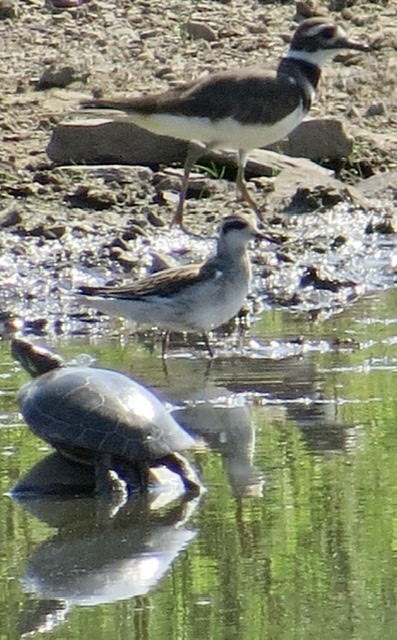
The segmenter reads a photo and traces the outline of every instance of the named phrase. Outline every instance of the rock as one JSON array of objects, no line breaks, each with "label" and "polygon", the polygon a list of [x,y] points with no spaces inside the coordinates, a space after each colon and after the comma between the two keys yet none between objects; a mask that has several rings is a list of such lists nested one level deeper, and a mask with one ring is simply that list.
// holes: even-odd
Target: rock
[{"label": "rock", "polygon": [[43,72],[36,85],[36,90],[44,90],[55,87],[64,88],[79,78],[77,72],[73,66],[62,66],[52,65]]},{"label": "rock", "polygon": [[[314,173],[322,176],[322,178],[333,176],[333,171],[319,166],[308,159],[304,158],[296,158],[270,150],[264,149],[256,149],[249,153],[246,169],[247,176],[264,176],[269,178],[273,177],[283,170],[290,171],[297,168],[303,175],[306,173],[310,174]],[[209,158],[219,163],[225,164],[237,167],[236,152],[229,150],[213,150],[208,155]]]},{"label": "rock", "polygon": [[68,9],[75,8],[87,2],[87,0],[47,0],[47,4],[50,8],[54,7],[56,9]]},{"label": "rock", "polygon": [[113,247],[109,252],[109,256],[111,260],[118,262],[123,269],[127,272],[129,272],[136,266],[138,261],[133,253],[122,249],[117,247]]},{"label": "rock", "polygon": [[318,208],[323,209],[329,208],[341,200],[347,200],[365,209],[369,207],[365,198],[357,189],[334,178],[331,172],[326,173],[313,163],[299,165],[298,161],[294,167],[284,168],[274,180],[274,190],[267,196],[267,210],[283,210],[288,213],[300,213]]},{"label": "rock", "polygon": [[386,114],[386,107],[384,103],[385,102],[375,102],[370,105],[364,115],[368,117],[377,116]]},{"label": "rock", "polygon": [[15,18],[16,16],[16,4],[14,0],[0,0],[0,20],[11,19]]},{"label": "rock", "polygon": [[120,163],[144,165],[156,165],[160,163],[168,164],[174,162],[184,162],[188,143],[165,136],[158,136],[127,122],[113,121],[107,116],[98,116],[88,121],[77,120],[60,123],[54,130],[47,149],[47,154],[52,161],[58,164],[81,163],[93,164],[108,163]]},{"label": "rock", "polygon": [[203,39],[207,41],[213,41],[217,40],[217,34],[211,26],[204,22],[194,20],[190,20],[186,25],[186,29],[189,36],[194,39]]},{"label": "rock", "polygon": [[178,263],[171,256],[159,252],[153,251],[151,253],[152,259],[152,263],[148,273],[153,274],[166,269],[178,266]]},{"label": "rock", "polygon": [[11,337],[13,335],[24,328],[24,321],[19,316],[14,314],[12,311],[8,310],[0,309],[0,336],[2,339]]},{"label": "rock", "polygon": [[320,9],[316,2],[312,0],[298,0],[296,3],[296,14],[302,19],[304,19],[319,15],[324,15],[325,11]]},{"label": "rock", "polygon": [[12,206],[0,213],[0,227],[3,228],[10,227],[14,226],[18,224],[22,221],[22,216],[20,210],[14,206]]},{"label": "rock", "polygon": [[314,188],[302,187],[298,188],[292,198],[286,210],[287,212],[291,211],[293,213],[305,213],[311,211],[325,210],[334,206],[345,199],[346,194],[343,189],[338,189],[331,185],[318,185]]},{"label": "rock", "polygon": [[80,165],[74,164],[74,165],[58,167],[52,171],[53,178],[60,181],[66,177],[72,177],[72,178],[84,176],[84,179],[100,179],[105,184],[113,186],[115,184],[120,185],[141,183],[144,185],[151,184],[153,176],[153,172],[149,167],[139,166],[131,166],[112,164],[91,166],[84,164]]},{"label": "rock", "polygon": [[331,117],[325,117],[323,118],[314,118],[305,120],[289,135],[287,139],[272,146],[271,148],[291,156],[308,158],[312,160],[331,159],[336,159],[349,156],[353,148],[353,138],[347,134],[344,124],[339,119]]},{"label": "rock", "polygon": [[147,216],[148,222],[153,226],[158,228],[159,227],[164,227],[165,223],[163,219],[153,211],[149,210]]},{"label": "rock", "polygon": [[384,218],[377,222],[370,221],[367,226],[365,230],[366,234],[377,233],[384,235],[394,235],[397,231],[396,227],[393,223],[393,221],[389,215],[386,215]]},{"label": "rock", "polygon": [[110,188],[100,186],[94,187],[87,185],[78,185],[74,191],[66,196],[66,199],[72,206],[90,209],[101,210],[109,209],[117,204],[117,198]]},{"label": "rock", "polygon": [[393,170],[375,175],[367,179],[362,181],[356,185],[356,190],[363,196],[368,198],[375,197],[385,197],[388,192],[395,196],[397,195],[397,170]]},{"label": "rock", "polygon": [[338,292],[341,288],[348,287],[353,287],[358,286],[356,282],[350,280],[346,281],[342,281],[322,276],[319,272],[317,267],[313,265],[309,265],[305,270],[301,277],[300,284],[300,288],[308,287],[312,287],[316,289],[327,290],[333,292]]},{"label": "rock", "polygon": [[124,230],[122,234],[122,239],[127,242],[134,240],[138,237],[148,237],[147,232],[139,224],[135,223],[130,223],[127,229]]}]

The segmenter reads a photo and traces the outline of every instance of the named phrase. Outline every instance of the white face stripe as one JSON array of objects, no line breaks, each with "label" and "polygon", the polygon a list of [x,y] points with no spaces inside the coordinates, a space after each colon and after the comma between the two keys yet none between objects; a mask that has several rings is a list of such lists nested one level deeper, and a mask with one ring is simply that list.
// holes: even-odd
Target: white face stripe
[{"label": "white face stripe", "polygon": [[311,52],[306,51],[302,50],[292,50],[288,52],[287,57],[295,59],[302,60],[318,67],[321,69],[326,63],[334,58],[341,51],[335,47],[330,49],[318,49],[317,51]]},{"label": "white face stripe", "polygon": [[321,24],[316,24],[306,28],[305,32],[305,36],[307,37],[314,38],[318,36],[324,29],[325,28],[333,28],[336,26],[332,23],[319,23]]},{"label": "white face stripe", "polygon": [[331,41],[341,38],[346,38],[347,36],[346,32],[341,26],[331,23],[327,24],[326,22],[321,24],[314,25],[306,29],[306,36],[312,38],[316,37],[325,29],[333,28],[335,36]]}]

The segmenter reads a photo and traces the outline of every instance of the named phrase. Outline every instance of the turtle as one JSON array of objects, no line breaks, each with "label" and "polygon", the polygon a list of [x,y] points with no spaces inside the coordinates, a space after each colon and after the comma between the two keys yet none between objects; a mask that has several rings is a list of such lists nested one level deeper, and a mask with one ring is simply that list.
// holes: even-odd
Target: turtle
[{"label": "turtle", "polygon": [[129,493],[137,484],[142,494],[148,490],[150,468],[164,465],[171,471],[179,475],[186,491],[198,495],[201,491],[202,485],[194,469],[181,452],[194,446],[195,441],[173,418],[158,397],[138,380],[111,369],[88,366],[77,366],[67,365],[60,356],[25,339],[13,338],[11,345],[12,355],[34,379],[21,388],[18,394],[18,400],[22,416],[33,433],[50,444],[65,457],[83,464],[94,466],[96,478],[96,491],[102,494],[109,485],[109,477],[115,475],[125,482]]}]

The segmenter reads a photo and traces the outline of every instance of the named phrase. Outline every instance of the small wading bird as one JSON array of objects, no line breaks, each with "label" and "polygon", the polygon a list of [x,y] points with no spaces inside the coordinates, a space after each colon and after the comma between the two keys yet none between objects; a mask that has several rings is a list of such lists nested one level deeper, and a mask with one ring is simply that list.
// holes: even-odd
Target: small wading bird
[{"label": "small wading bird", "polygon": [[123,316],[137,323],[159,328],[165,331],[162,342],[162,357],[166,354],[169,332],[190,332],[202,334],[210,356],[214,355],[208,340],[207,332],[227,322],[239,312],[249,291],[251,276],[251,267],[247,251],[247,245],[252,238],[267,239],[249,217],[241,215],[230,215],[223,220],[217,242],[217,253],[203,263],[168,268],[129,285],[111,287],[81,286],[78,291],[87,304],[111,315]]},{"label": "small wading bird", "polygon": [[159,94],[134,97],[114,97],[93,99],[81,102],[83,107],[118,110],[133,123],[153,133],[190,141],[184,168],[183,180],[177,210],[171,224],[183,227],[183,211],[190,171],[199,158],[211,149],[218,147],[230,147],[238,150],[238,170],[236,184],[241,196],[254,210],[259,219],[263,219],[262,213],[248,191],[244,175],[245,166],[249,150],[270,145],[288,135],[302,120],[309,110],[319,81],[323,65],[342,49],[365,51],[369,49],[367,45],[351,40],[342,28],[329,19],[316,17],[303,21],[296,30],[286,56],[282,58],[275,72],[256,67],[216,73]]}]

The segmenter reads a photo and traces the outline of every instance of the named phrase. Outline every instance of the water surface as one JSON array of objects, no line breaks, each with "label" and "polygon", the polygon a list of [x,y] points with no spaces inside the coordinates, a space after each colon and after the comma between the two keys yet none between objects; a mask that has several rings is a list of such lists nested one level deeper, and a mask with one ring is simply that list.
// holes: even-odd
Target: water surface
[{"label": "water surface", "polygon": [[276,640],[319,638],[339,639],[394,638],[397,621],[397,430],[396,372],[397,368],[397,293],[393,290],[357,302],[348,310],[321,323],[311,323],[305,315],[265,311],[239,346],[234,340],[209,369],[205,354],[197,358],[169,357],[167,374],[162,369],[157,350],[150,352],[139,342],[69,340],[57,342],[56,349],[70,359],[84,352],[96,357],[98,364],[137,374],[173,405],[176,419],[201,436],[210,449],[192,455],[208,490],[197,505],[153,494],[147,505],[137,498],[121,509],[88,497],[66,501],[47,500],[19,503],[6,494],[22,475],[51,452],[22,425],[14,395],[28,376],[10,359],[8,342],[0,343],[0,395],[1,513],[0,560],[1,638],[19,638],[22,632],[40,628],[59,639],[99,639]]}]

